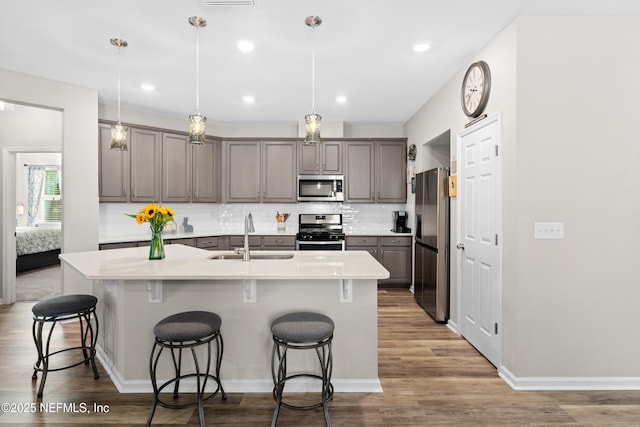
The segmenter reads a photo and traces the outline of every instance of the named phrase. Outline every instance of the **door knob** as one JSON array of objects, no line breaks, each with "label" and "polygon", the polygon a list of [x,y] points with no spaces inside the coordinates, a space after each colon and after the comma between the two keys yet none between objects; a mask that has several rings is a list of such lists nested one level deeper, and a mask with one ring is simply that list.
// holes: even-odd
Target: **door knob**
[{"label": "door knob", "polygon": [[464,250],[465,248],[464,244],[462,243],[457,244],[457,249]]}]

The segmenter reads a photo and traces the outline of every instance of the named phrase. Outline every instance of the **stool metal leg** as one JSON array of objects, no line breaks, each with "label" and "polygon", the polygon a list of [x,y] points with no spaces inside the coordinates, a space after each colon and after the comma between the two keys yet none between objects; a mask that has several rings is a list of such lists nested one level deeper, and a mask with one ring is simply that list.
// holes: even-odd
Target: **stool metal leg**
[{"label": "stool metal leg", "polygon": [[[79,316],[81,335],[82,339],[81,346],[85,358],[84,365],[91,363],[92,369],[94,373],[94,379],[99,379],[99,375],[95,361],[96,347],[99,325],[97,317],[95,314],[95,310],[91,310]],[[86,325],[87,325],[83,335],[82,315],[85,317]],[[91,321],[92,314],[94,315],[95,325],[95,334]],[[89,348],[88,346],[89,356],[87,356],[87,337],[89,337]]]},{"label": "stool metal leg", "polygon": [[[320,342],[314,344],[296,345],[281,341],[274,337],[274,345],[272,351],[272,375],[274,383],[273,396],[276,403],[274,413],[272,420],[272,427],[276,427],[281,407],[285,407],[290,409],[305,410],[322,407],[326,426],[330,427],[331,425],[328,409],[328,402],[333,399],[333,385],[331,384],[332,366],[332,337]],[[322,385],[321,396],[321,401],[315,404],[300,406],[290,404],[283,401],[283,397],[286,381],[297,377],[308,377],[320,380]],[[314,349],[320,365],[321,375],[317,375],[313,373],[307,373],[287,375],[287,353],[289,349],[297,350]]]},{"label": "stool metal leg", "polygon": [[[219,377],[223,350],[221,333],[204,340],[199,340],[191,342],[168,342],[156,339],[150,355],[149,366],[151,381],[154,393],[154,399],[149,417],[146,426],[150,426],[158,405],[170,408],[185,408],[191,406],[197,406],[200,426],[205,427],[204,402],[218,393],[222,392],[222,401],[227,399]],[[160,394],[164,388],[174,383],[174,399],[178,399],[178,389],[181,379],[195,377],[197,401],[183,404],[170,404],[160,400]],[[165,348],[170,349],[175,372],[175,377],[158,386],[157,379],[157,366],[162,353]],[[190,349],[194,361],[195,373],[181,374],[182,349]],[[207,343],[207,356],[206,371],[201,371],[195,348]],[[211,364],[211,343],[215,338],[217,347],[215,376],[210,374]],[[205,398],[205,390],[209,376],[216,380],[217,389]],[[176,357],[175,351],[179,352]]]},{"label": "stool metal leg", "polygon": [[157,384],[156,374],[158,361],[164,347],[160,346],[157,356],[154,362],[154,354],[158,346],[157,341],[153,346],[149,361],[150,371],[151,380],[154,393],[154,398],[150,414],[147,421],[147,427],[151,426],[151,422],[155,412],[158,402],[158,394],[159,392]]}]

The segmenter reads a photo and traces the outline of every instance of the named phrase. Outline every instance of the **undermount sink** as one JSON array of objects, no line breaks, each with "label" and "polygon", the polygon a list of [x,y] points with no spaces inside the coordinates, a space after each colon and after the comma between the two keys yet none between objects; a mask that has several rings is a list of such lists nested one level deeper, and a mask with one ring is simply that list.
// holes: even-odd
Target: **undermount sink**
[{"label": "undermount sink", "polygon": [[[284,260],[293,258],[294,254],[250,254],[250,260]],[[213,255],[207,258],[209,259],[214,260],[243,260],[243,254],[237,254],[233,253],[231,254],[225,254]]]}]

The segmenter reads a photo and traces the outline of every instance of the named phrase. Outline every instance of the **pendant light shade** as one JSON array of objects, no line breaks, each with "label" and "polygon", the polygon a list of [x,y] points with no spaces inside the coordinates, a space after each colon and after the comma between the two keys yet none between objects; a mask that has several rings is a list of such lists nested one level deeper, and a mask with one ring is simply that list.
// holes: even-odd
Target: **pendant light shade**
[{"label": "pendant light shade", "polygon": [[304,143],[306,145],[315,145],[320,143],[320,134],[321,116],[315,113],[305,115],[305,123],[306,131]]},{"label": "pendant light shade", "polygon": [[[315,47],[312,47],[312,113],[305,115],[305,134],[304,145],[316,145],[320,143],[320,138],[321,116],[315,112]],[[305,20],[305,24],[313,29],[312,31],[323,22],[319,16],[308,16]]]},{"label": "pendant light shade", "polygon": [[189,116],[189,143],[196,144],[204,144],[205,140],[206,122],[206,117],[201,115],[199,111],[199,34],[198,29],[206,26],[206,19],[194,16],[193,16],[188,19],[190,24],[196,28],[196,113]]},{"label": "pendant light shade", "polygon": [[110,150],[125,151],[128,151],[127,140],[128,127],[121,125],[120,118],[120,97],[121,87],[120,52],[121,48],[129,46],[127,42],[121,39],[113,38],[109,40],[112,45],[118,48],[118,84],[117,89],[118,103],[117,107],[118,119],[118,123],[111,126],[111,141]]}]

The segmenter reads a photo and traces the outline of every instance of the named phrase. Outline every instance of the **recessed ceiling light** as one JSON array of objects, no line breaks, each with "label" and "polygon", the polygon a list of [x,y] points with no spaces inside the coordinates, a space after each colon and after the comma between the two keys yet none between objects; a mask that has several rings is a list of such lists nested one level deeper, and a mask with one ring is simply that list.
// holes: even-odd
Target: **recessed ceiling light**
[{"label": "recessed ceiling light", "polygon": [[335,97],[335,101],[338,103],[346,103],[347,101],[347,97],[343,95],[339,95]]},{"label": "recessed ceiling light", "polygon": [[246,53],[254,50],[254,46],[253,42],[246,40],[242,40],[238,41],[237,46],[239,50]]},{"label": "recessed ceiling light", "polygon": [[431,44],[427,42],[425,42],[421,43],[415,44],[413,48],[414,52],[423,52],[427,51],[431,48]]},{"label": "recessed ceiling light", "polygon": [[255,102],[255,98],[253,96],[249,95],[246,95],[242,98],[245,103],[250,104]]},{"label": "recessed ceiling light", "polygon": [[155,90],[155,88],[153,85],[146,83],[142,83],[140,86],[141,89],[148,92],[151,92]]},{"label": "recessed ceiling light", "polygon": [[14,111],[15,107],[15,105],[14,104],[1,101],[0,102],[0,111]]}]

